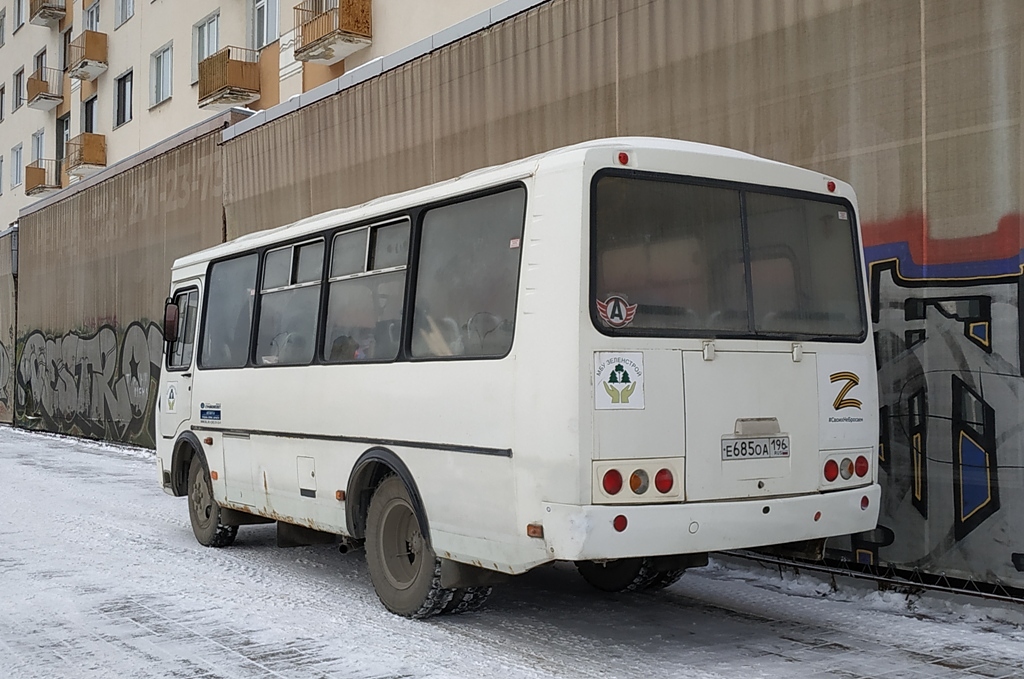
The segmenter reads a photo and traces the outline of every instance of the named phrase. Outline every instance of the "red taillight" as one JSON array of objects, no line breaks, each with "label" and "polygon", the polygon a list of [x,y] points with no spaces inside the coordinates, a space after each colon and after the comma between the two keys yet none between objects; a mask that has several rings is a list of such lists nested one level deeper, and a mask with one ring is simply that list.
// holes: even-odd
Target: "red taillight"
[{"label": "red taillight", "polygon": [[623,532],[626,528],[628,523],[627,518],[623,515],[617,515],[613,520],[613,526],[615,530],[619,532]]},{"label": "red taillight", "polygon": [[868,496],[863,496],[860,505],[862,510],[867,510],[869,506],[870,502]]},{"label": "red taillight", "polygon": [[837,187],[836,183],[834,181],[830,180],[827,183],[827,188],[829,192],[835,192]]},{"label": "red taillight", "polygon": [[623,479],[621,473],[615,469],[611,469],[606,471],[603,477],[602,483],[604,491],[609,495],[615,495],[622,489],[623,483]]},{"label": "red taillight", "polygon": [[868,459],[864,456],[858,456],[855,463],[855,472],[858,477],[863,477],[867,475],[869,471],[869,464]]},{"label": "red taillight", "polygon": [[620,152],[618,155],[618,160],[619,164],[624,165],[628,165],[629,161],[629,155],[625,152]]},{"label": "red taillight", "polygon": [[832,482],[838,478],[839,472],[839,466],[836,461],[830,459],[825,463],[824,470],[824,476],[827,482]]},{"label": "red taillight", "polygon": [[674,483],[673,473],[668,469],[660,469],[655,476],[655,487],[659,492],[664,494],[671,491]]}]

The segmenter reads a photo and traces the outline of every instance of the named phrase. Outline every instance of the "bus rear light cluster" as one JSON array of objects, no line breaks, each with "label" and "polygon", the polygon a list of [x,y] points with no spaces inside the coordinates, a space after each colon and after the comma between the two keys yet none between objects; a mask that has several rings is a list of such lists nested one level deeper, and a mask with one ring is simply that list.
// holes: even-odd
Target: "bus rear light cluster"
[{"label": "bus rear light cluster", "polygon": [[870,473],[870,465],[868,457],[862,454],[855,457],[848,456],[828,458],[823,464],[822,473],[826,482],[832,483],[840,479],[844,481],[865,479]]},{"label": "bus rear light cluster", "polygon": [[614,462],[595,462],[596,471],[595,482],[599,484],[600,493],[595,492],[595,500],[616,503],[625,503],[673,500],[678,499],[681,490],[677,481],[682,471],[679,467],[682,460],[645,460]]}]

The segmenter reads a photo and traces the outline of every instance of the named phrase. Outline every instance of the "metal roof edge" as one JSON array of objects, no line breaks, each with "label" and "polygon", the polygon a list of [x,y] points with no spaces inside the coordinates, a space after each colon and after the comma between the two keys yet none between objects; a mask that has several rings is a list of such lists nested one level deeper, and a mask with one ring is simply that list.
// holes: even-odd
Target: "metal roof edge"
[{"label": "metal roof edge", "polygon": [[20,209],[18,214],[20,219],[59,202],[132,168],[196,139],[224,129],[237,116],[251,116],[254,112],[234,107],[218,113],[150,146],[124,158],[96,173],[34,202]]}]

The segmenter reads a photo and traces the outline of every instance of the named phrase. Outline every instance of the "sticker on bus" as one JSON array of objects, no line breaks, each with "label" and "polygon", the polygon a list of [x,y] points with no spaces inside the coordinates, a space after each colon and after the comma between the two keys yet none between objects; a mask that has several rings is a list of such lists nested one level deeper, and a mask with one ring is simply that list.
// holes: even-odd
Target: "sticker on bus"
[{"label": "sticker on bus", "polygon": [[200,408],[200,421],[203,423],[220,423],[221,419],[221,407],[219,403],[201,403]]},{"label": "sticker on bus", "polygon": [[595,352],[595,409],[600,410],[629,409],[640,410],[644,409],[644,372],[642,352]]}]

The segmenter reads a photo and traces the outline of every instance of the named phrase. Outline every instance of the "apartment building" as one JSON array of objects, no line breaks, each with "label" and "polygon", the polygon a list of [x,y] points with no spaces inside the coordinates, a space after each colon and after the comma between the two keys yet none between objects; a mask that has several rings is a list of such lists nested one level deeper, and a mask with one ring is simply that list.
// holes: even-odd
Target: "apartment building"
[{"label": "apartment building", "polygon": [[56,191],[230,107],[268,108],[342,75],[348,69],[393,52],[489,8],[498,0],[304,0],[291,5],[288,0],[0,0],[0,231],[17,221],[19,209],[33,200]]}]

